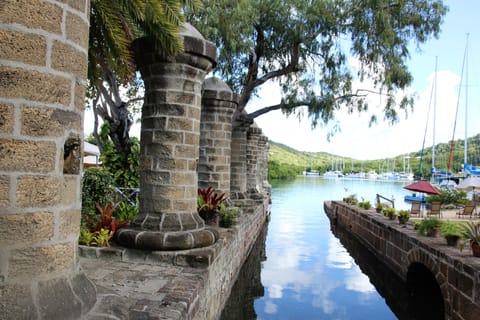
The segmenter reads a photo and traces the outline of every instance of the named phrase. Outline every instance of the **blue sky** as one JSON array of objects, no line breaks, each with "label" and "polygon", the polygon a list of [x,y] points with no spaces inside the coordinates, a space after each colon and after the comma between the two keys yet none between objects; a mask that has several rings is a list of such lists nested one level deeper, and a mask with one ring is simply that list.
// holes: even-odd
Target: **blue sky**
[{"label": "blue sky", "polygon": [[[468,137],[480,133],[479,121],[474,119],[480,119],[480,19],[478,15],[480,11],[480,0],[451,0],[445,2],[450,9],[445,18],[439,38],[431,40],[421,47],[421,52],[412,49],[409,66],[414,78],[411,88],[417,95],[414,111],[407,116],[401,115],[399,124],[391,126],[384,122],[368,127],[368,115],[338,113],[336,119],[341,125],[341,132],[336,134],[328,143],[327,138],[328,126],[311,129],[307,118],[300,123],[295,117],[287,118],[280,112],[269,113],[255,120],[272,141],[280,142],[302,151],[324,151],[346,157],[352,157],[358,159],[378,159],[415,151],[421,149],[428,116],[428,108],[435,72],[435,60],[438,56],[435,143],[447,142],[452,138],[456,107],[460,105],[454,139],[465,138],[465,105],[468,100]],[[246,110],[251,112],[263,104],[278,103],[273,97],[279,97],[276,88],[268,84],[260,94],[261,99],[249,105]],[[466,43],[467,33],[469,33],[468,50],[468,99],[466,99],[465,87],[461,88],[460,101],[458,97],[461,72]],[[433,140],[433,111],[431,111],[425,146],[431,147]],[[467,77],[464,73],[464,86]]]}]

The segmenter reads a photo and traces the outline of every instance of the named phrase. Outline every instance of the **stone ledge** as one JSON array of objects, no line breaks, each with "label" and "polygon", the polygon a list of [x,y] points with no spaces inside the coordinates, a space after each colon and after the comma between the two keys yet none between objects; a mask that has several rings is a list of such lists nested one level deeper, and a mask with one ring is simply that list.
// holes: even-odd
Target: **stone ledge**
[{"label": "stone ledge", "polygon": [[233,228],[226,229],[218,228],[220,239],[211,247],[178,251],[143,251],[115,246],[107,248],[100,248],[80,246],[80,262],[86,274],[97,286],[97,303],[84,320],[123,319],[161,320],[190,319],[205,320],[218,318],[224,306],[239,272],[268,217],[268,203],[266,202],[252,210],[254,214],[243,215]]}]

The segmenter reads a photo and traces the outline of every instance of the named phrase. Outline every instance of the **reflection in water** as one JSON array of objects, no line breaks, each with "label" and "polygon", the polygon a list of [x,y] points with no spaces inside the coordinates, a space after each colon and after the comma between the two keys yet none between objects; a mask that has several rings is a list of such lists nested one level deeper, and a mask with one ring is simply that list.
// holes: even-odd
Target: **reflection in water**
[{"label": "reflection in water", "polygon": [[[251,254],[246,265],[247,271],[242,270],[222,316],[222,320],[267,319],[351,319],[388,320],[397,318],[377,291],[383,293],[384,289],[379,290],[372,285],[377,282],[367,273],[356,264],[351,251],[347,251],[340,241],[331,233],[329,220],[323,210],[323,200],[339,199],[352,193],[357,193],[361,196],[372,197],[381,190],[386,194],[394,194],[399,191],[397,198],[401,198],[402,186],[397,184],[381,184],[377,182],[332,181],[320,179],[301,178],[288,182],[283,182],[272,189],[272,202],[271,219],[268,226],[268,237],[258,244],[262,247],[259,255]],[[397,292],[398,288],[392,287],[392,291]]]},{"label": "reflection in water", "polygon": [[444,319],[444,312],[443,299],[439,287],[430,271],[424,266],[420,264],[415,264],[410,267],[407,284],[401,279],[384,264],[380,261],[362,244],[347,231],[344,229],[335,225],[332,220],[331,225],[332,231],[360,267],[363,273],[367,275],[377,290],[385,299],[391,309],[399,319],[414,320],[427,320],[425,319],[439,320]]},{"label": "reflection in water", "polygon": [[264,289],[260,280],[261,262],[265,260],[265,242],[267,231],[268,222],[267,222],[258,237],[251,251],[238,276],[238,278],[234,285],[230,296],[225,306],[220,318],[222,320],[256,319],[256,315],[253,302],[256,297],[260,297],[264,295]]}]

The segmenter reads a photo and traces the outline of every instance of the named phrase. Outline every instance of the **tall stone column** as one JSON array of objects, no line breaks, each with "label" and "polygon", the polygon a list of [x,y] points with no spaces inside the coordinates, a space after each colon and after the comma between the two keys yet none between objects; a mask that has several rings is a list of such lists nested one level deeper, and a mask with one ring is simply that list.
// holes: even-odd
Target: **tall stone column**
[{"label": "tall stone column", "polygon": [[50,1],[2,0],[0,7],[0,217],[0,319],[80,319],[91,309],[96,300],[95,288],[80,269],[77,243],[79,234],[81,203],[81,150],[83,138],[83,112],[87,71],[89,0],[67,1]]},{"label": "tall stone column", "polygon": [[262,172],[260,171],[261,159],[259,144],[260,142],[260,138],[262,134],[262,130],[254,123],[249,128],[247,132],[247,148],[246,152],[247,168],[247,191],[250,197],[259,195],[262,189],[262,184],[258,181],[261,177]]},{"label": "tall stone column", "polygon": [[234,126],[232,131],[231,154],[231,200],[241,200],[246,198],[247,184],[247,161],[246,157],[247,147],[247,131],[248,127],[243,126],[239,125],[240,126]]},{"label": "tall stone column", "polygon": [[260,161],[259,170],[259,178],[258,182],[263,188],[262,192],[268,196],[271,194],[271,186],[268,181],[268,162],[269,152],[268,137],[262,134],[259,140],[259,163]]},{"label": "tall stone column", "polygon": [[217,237],[214,231],[205,228],[204,222],[197,212],[198,163],[200,130],[201,98],[201,89],[206,73],[210,71],[216,60],[216,48],[212,43],[207,42],[191,25],[187,25],[182,34],[185,52],[175,57],[163,57],[151,40],[145,37],[134,42],[137,62],[145,84],[145,98],[142,110],[140,165],[140,214],[129,227],[119,230],[117,237],[118,242],[128,247],[151,250],[180,250],[207,246],[213,244]]},{"label": "tall stone column", "polygon": [[225,192],[228,196],[230,193],[230,174],[231,152],[232,126],[232,116],[238,104],[238,96],[232,92],[230,88],[220,79],[212,77],[205,80],[203,87],[201,123],[199,166],[199,179],[198,184],[199,188],[207,188],[211,186],[219,193]]}]

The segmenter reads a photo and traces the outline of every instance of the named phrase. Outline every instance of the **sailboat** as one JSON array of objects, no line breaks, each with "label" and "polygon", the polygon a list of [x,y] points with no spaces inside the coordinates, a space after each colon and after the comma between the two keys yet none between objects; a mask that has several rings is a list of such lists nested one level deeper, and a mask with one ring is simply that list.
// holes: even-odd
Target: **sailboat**
[{"label": "sailboat", "polygon": [[[471,176],[480,176],[480,166],[476,166],[468,163],[468,157],[467,153],[468,147],[468,129],[467,131],[468,125],[468,35],[467,33],[467,39],[465,49],[464,58],[464,62],[462,68],[462,79],[463,77],[463,68],[465,68],[466,79],[465,92],[465,128],[464,151],[464,160],[463,169],[464,177]],[[453,152],[454,141],[454,137],[455,131],[454,132],[451,142],[450,155],[448,166],[449,169],[451,161]],[[461,83],[460,82],[459,93],[459,99],[460,97]],[[457,115],[458,113],[459,103],[457,103]],[[455,124],[456,124],[457,117],[455,117]],[[455,125],[453,129],[455,130]]]}]

